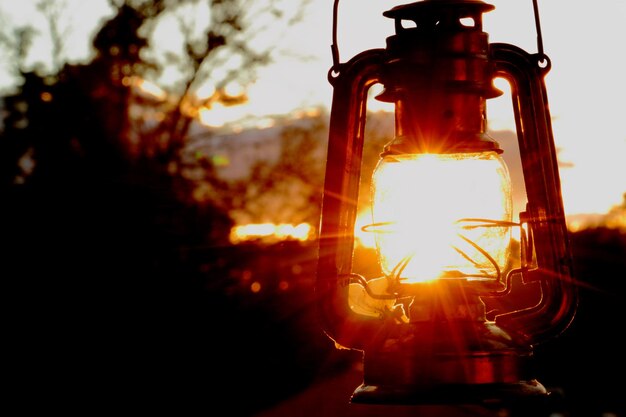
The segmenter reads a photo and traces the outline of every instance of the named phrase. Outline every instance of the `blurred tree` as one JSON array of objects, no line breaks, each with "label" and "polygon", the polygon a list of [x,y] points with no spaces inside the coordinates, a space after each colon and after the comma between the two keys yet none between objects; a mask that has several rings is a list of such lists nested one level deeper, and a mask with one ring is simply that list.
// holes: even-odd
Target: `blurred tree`
[{"label": "blurred tree", "polygon": [[609,228],[620,229],[624,233],[626,233],[626,192],[623,195],[623,200],[621,204],[613,207],[606,215],[605,223]]},{"label": "blurred tree", "polygon": [[[30,26],[0,30],[0,41],[6,48],[7,61],[13,64],[12,72],[25,83],[19,92],[6,100],[7,119],[4,124],[10,152],[3,152],[3,183],[24,180],[17,162],[26,154],[34,170],[45,171],[41,166],[46,153],[32,147],[28,140],[16,140],[29,123],[28,117],[38,111],[27,107],[38,106],[44,99],[43,107],[58,108],[60,104],[75,103],[74,107],[64,111],[66,130],[80,130],[70,125],[80,123],[93,128],[89,135],[75,135],[71,153],[86,151],[91,146],[107,146],[118,159],[137,165],[159,161],[160,169],[175,177],[178,173],[178,155],[189,129],[201,108],[208,108],[217,103],[232,105],[245,100],[245,87],[253,81],[256,68],[270,61],[274,39],[303,13],[306,2],[289,14],[283,11],[285,1],[226,0],[214,1],[185,0],[180,2],[133,0],[121,1],[110,0],[110,4],[118,12],[98,32],[93,42],[96,57],[86,65],[61,65],[64,59],[62,36],[72,28],[62,28],[59,18],[69,7],[65,1],[39,1],[38,7],[47,19],[52,46],[52,63],[38,62],[34,69],[29,67],[27,59],[33,37],[39,32]],[[163,36],[180,39],[179,48],[162,49],[159,42]],[[178,33],[158,33],[167,22],[174,22]],[[235,82],[243,88],[236,97],[229,94],[226,87]],[[183,183],[177,185],[180,198],[189,198]],[[85,141],[83,137],[98,133],[102,138]],[[30,124],[46,130],[51,130],[35,120],[30,120]],[[95,118],[100,118],[101,132],[93,123]],[[152,93],[146,91],[146,84],[154,86]],[[265,43],[256,40],[261,35],[265,35]],[[84,107],[85,102],[93,103],[94,108]],[[43,86],[56,91],[42,91]]]},{"label": "blurred tree", "polygon": [[[182,350],[195,330],[207,327],[207,316],[198,317],[207,301],[198,292],[204,284],[197,266],[189,263],[189,249],[226,244],[231,223],[229,215],[209,201],[199,202],[193,198],[189,182],[180,172],[179,154],[199,106],[219,102],[231,104],[245,98],[226,95],[226,83],[237,79],[244,87],[252,79],[254,67],[266,63],[271,56],[253,38],[261,25],[288,24],[294,17],[280,12],[280,1],[215,0],[159,1],[110,1],[115,13],[98,30],[93,40],[94,56],[88,63],[68,63],[63,52],[65,30],[57,19],[63,12],[64,1],[39,1],[40,9],[50,20],[53,63],[33,65],[27,59],[34,36],[45,28],[1,26],[0,31],[1,56],[12,68],[22,84],[3,98],[0,140],[0,224],[2,244],[2,278],[20,288],[13,311],[21,319],[15,337],[21,355],[28,357],[19,373],[24,383],[34,375],[52,391],[99,395],[98,389],[75,381],[96,381],[100,391],[110,378],[116,377],[116,397],[138,395],[133,380],[154,387],[167,376],[182,377],[174,371],[176,361],[188,360]],[[181,50],[160,55],[151,32],[166,18],[180,21]],[[159,95],[149,94],[144,85],[152,77],[154,83],[170,67],[177,67],[178,82],[160,84]],[[189,13],[195,7],[205,7],[210,17],[202,28],[194,28]],[[214,92],[201,100],[196,93],[205,81],[214,84]],[[193,340],[206,347],[209,341],[200,337]],[[66,382],[57,381],[61,372]]]},{"label": "blurred tree", "polygon": [[562,396],[567,415],[578,417],[614,415],[621,416],[626,412],[621,386],[626,369],[625,344],[620,325],[626,318],[626,313],[623,307],[626,301],[624,280],[620,278],[626,276],[626,233],[615,228],[593,226],[570,234],[574,264],[574,277],[579,289],[578,309],[570,328],[557,338],[539,347],[536,351],[540,379],[547,386],[557,388],[557,392]]},{"label": "blurred tree", "polygon": [[281,129],[279,139],[280,154],[275,162],[258,161],[253,165],[249,177],[232,184],[233,198],[230,204],[233,208],[233,216],[243,223],[290,223],[294,224],[307,223],[314,225],[318,223],[319,209],[323,187],[325,150],[327,127],[321,116],[312,119],[292,124]]},{"label": "blurred tree", "polygon": [[[199,227],[197,216],[174,216],[180,219],[173,222],[171,216],[153,215],[170,222],[169,231],[199,243],[209,237],[211,242],[224,244],[231,222],[208,201],[196,202],[188,181],[180,173],[179,153],[200,106],[207,108],[218,102],[233,105],[245,100],[245,94],[231,96],[225,90],[231,81],[245,87],[253,80],[255,67],[269,62],[272,42],[262,45],[254,37],[270,27],[284,28],[298,19],[306,2],[289,15],[282,11],[283,1],[225,0],[204,2],[199,0],[169,1],[111,0],[110,4],[116,12],[97,33],[93,41],[96,56],[87,64],[62,64],[64,57],[63,35],[70,28],[63,28],[59,18],[69,6],[61,1],[39,1],[38,8],[47,19],[52,47],[52,64],[39,63],[32,69],[27,62],[32,37],[39,32],[31,26],[0,30],[0,41],[13,59],[13,71],[23,82],[18,91],[4,98],[4,114],[0,145],[0,180],[5,193],[73,185],[87,189],[103,188],[102,184],[141,186],[144,191],[162,200],[156,205],[168,211],[176,204],[182,204],[213,223],[209,231]],[[180,49],[162,51],[154,34],[163,21],[175,21],[179,32],[166,34],[180,37]],[[145,85],[151,80],[160,81],[156,93],[147,91]],[[201,96],[198,91],[212,86],[212,93]],[[166,83],[161,79],[164,73],[176,75]],[[199,21],[197,14],[207,16],[206,21]]]},{"label": "blurred tree", "polygon": [[[226,180],[219,175],[219,168],[212,163],[209,151],[202,151],[200,147],[191,147],[186,152],[181,171],[194,184],[198,199],[211,201],[219,207],[228,208],[236,222],[241,224],[256,223],[289,223],[294,224],[307,223],[316,227],[319,219],[323,189],[328,133],[328,115],[322,111],[305,117],[282,122],[268,129],[267,139],[255,145],[258,149],[252,165],[246,175]],[[369,208],[371,176],[383,147],[393,135],[393,115],[389,113],[371,113],[366,124],[366,140],[364,144],[359,200],[360,211]],[[241,143],[235,143],[233,147],[242,146],[246,139],[245,134]]]}]

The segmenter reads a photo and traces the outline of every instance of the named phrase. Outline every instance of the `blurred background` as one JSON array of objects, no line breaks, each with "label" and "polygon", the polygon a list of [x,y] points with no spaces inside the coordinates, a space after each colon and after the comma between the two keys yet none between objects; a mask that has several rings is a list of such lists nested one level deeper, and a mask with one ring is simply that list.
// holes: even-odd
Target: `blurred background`
[{"label": "blurred background", "polygon": [[[69,412],[170,410],[180,416],[192,409],[205,415],[264,416],[415,415],[415,409],[350,407],[347,399],[361,380],[359,352],[337,350],[322,331],[313,305],[318,229],[332,88],[325,80],[331,61],[332,2],[272,0],[23,0],[0,0],[0,225],[2,276],[6,289],[10,384],[22,411],[59,409]],[[564,201],[581,295],[579,314],[566,334],[536,350],[538,379],[564,397],[560,416],[624,416],[624,319],[626,263],[626,133],[622,121],[626,111],[625,4],[604,0],[592,3],[540,1],[546,52],[554,62],[547,83],[560,162]],[[398,3],[375,0],[344,0],[340,7],[339,43],[342,62],[363,50],[382,47],[394,24],[380,14]],[[493,42],[511,42],[533,53],[537,47],[531,2],[497,2],[484,22]],[[524,204],[524,194],[509,96],[489,101],[490,132],[504,147],[514,184],[517,212]],[[393,132],[393,109],[371,100],[363,172],[372,172],[381,147]],[[425,407],[419,415],[447,416],[450,410]],[[358,250],[372,251],[368,237],[358,235]],[[488,415],[479,410],[464,407],[453,415]]]}]

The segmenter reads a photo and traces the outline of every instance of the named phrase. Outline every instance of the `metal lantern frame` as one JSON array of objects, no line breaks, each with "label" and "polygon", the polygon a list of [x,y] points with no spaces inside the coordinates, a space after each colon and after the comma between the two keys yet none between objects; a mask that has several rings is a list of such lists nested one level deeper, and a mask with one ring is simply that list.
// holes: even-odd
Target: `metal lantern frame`
[{"label": "metal lantern frame", "polygon": [[[529,370],[534,345],[550,340],[567,328],[573,318],[577,303],[576,288],[573,282],[572,262],[561,194],[557,160],[544,77],[550,69],[550,61],[544,53],[531,54],[514,45],[488,42],[486,33],[482,31],[482,14],[495,8],[481,1],[469,0],[426,0],[393,8],[384,15],[395,20],[396,33],[388,38],[386,48],[366,50],[341,65],[336,61],[328,76],[334,89],[322,210],[317,281],[318,304],[325,331],[339,345],[364,351],[364,382],[352,397],[352,402],[400,404],[508,400],[545,397],[548,393]],[[440,335],[437,325],[402,323],[392,317],[375,318],[356,314],[348,303],[349,286],[357,281],[366,286],[352,270],[357,212],[369,88],[375,84],[384,85],[383,100],[394,101],[394,93],[413,83],[423,90],[431,78],[440,76],[444,95],[456,111],[465,107],[455,97],[476,97],[480,104],[470,110],[486,120],[483,104],[485,99],[495,96],[491,82],[498,77],[506,79],[511,85],[512,104],[527,196],[527,208],[520,215],[519,227],[524,231],[521,266],[518,271],[524,284],[534,283],[541,291],[536,305],[498,315],[491,321],[459,326],[451,333]],[[511,291],[509,279],[503,292],[494,294],[480,293],[476,296],[498,296]],[[489,147],[493,145],[481,140],[471,141],[468,146]],[[409,99],[419,108],[424,108],[418,93]],[[396,121],[400,123],[430,123],[418,116],[418,120]],[[479,122],[474,136],[482,135],[485,126]],[[473,24],[467,28],[457,22],[470,18]],[[457,291],[453,284],[444,286],[442,291]],[[453,344],[447,339],[459,337],[464,341]],[[437,27],[446,20],[450,26]],[[407,20],[415,24],[405,28]]]}]

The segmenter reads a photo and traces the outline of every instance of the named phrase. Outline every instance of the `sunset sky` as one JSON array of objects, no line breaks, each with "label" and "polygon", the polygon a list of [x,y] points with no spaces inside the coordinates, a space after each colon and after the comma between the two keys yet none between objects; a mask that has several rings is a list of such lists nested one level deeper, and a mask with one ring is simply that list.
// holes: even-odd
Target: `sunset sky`
[{"label": "sunset sky", "polygon": [[[546,80],[556,142],[561,151],[558,157],[570,167],[561,170],[563,194],[566,214],[603,213],[622,201],[622,195],[626,190],[626,128],[623,123],[626,112],[626,54],[622,43],[626,36],[626,2],[603,0],[593,2],[548,0],[539,2],[545,51],[552,60],[552,69]],[[326,80],[326,72],[331,63],[330,50],[331,0],[314,5],[307,28],[300,29],[303,36],[290,40],[301,48],[320,57],[315,63],[284,63],[276,68],[267,68],[265,76],[270,77],[273,70],[280,74],[274,86],[293,107],[304,97],[311,103],[330,103],[332,91]],[[381,16],[381,12],[401,3],[378,1],[343,0],[340,4],[339,34],[338,39],[342,62],[361,51],[384,46],[385,38],[393,32],[392,21]],[[491,2],[497,9],[485,15],[484,30],[490,34],[490,41],[514,44],[532,53],[537,51],[535,26],[531,1],[513,1],[497,0]],[[514,128],[509,101],[497,100],[488,104],[490,127],[497,130]],[[304,77],[290,76],[295,67]]]},{"label": "sunset sky", "polygon": [[[562,188],[566,214],[604,213],[622,201],[622,195],[626,190],[626,128],[623,120],[626,115],[626,54],[623,43],[626,38],[626,2],[614,0],[581,1],[539,0],[545,53],[552,59],[552,70],[546,79],[557,147],[561,149],[558,157],[568,166],[561,170]],[[278,36],[269,32],[281,53],[276,54],[274,63],[260,70],[257,82],[248,87],[249,101],[245,105],[227,109],[216,109],[206,120],[215,125],[228,125],[246,117],[262,118],[268,116],[289,114],[297,110],[324,107],[329,108],[333,91],[325,78],[332,61],[330,51],[333,0],[320,1],[314,0],[308,7],[304,20]],[[385,38],[393,32],[392,20],[382,17],[383,11],[402,3],[385,0],[343,0],[340,4],[338,39],[342,61],[346,61],[361,51],[384,46]],[[495,10],[485,15],[484,30],[490,34],[490,41],[511,43],[531,52],[537,52],[536,35],[531,1],[494,0]],[[90,38],[100,19],[110,13],[107,0],[66,0],[72,12],[63,16],[73,29],[66,37],[70,59],[78,61],[89,55]],[[0,0],[0,10],[15,23],[31,22],[36,25],[44,22],[33,6],[37,1]],[[488,116],[493,130],[513,129],[508,100],[488,104]],[[49,61],[50,48],[43,34],[34,38],[33,61]],[[165,20],[158,31],[162,48],[175,47],[175,36],[169,36],[168,24]],[[9,88],[14,82],[0,66],[0,89]],[[200,19],[207,19],[201,8],[192,12]],[[296,2],[283,1],[285,8]]]}]

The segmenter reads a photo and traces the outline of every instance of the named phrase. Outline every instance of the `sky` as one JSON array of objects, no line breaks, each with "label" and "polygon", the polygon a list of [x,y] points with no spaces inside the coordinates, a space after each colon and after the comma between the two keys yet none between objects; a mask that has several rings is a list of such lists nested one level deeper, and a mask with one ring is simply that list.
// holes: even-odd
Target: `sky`
[{"label": "sky", "polygon": [[[552,68],[546,79],[556,145],[560,149],[559,158],[570,167],[561,169],[562,190],[566,214],[603,213],[622,202],[622,194],[626,192],[626,129],[623,122],[626,115],[626,50],[623,43],[626,38],[626,2],[617,0],[580,1],[539,0],[539,5],[545,53],[551,58]],[[340,4],[338,41],[343,62],[363,50],[384,47],[385,37],[393,33],[392,21],[381,16],[382,12],[400,3],[384,1],[343,0]],[[497,9],[484,15],[484,30],[489,34],[491,42],[503,42],[513,44],[533,53],[537,51],[535,24],[531,0],[523,1],[497,0],[491,2]],[[316,69],[324,78],[331,63],[329,47],[331,16],[331,0],[320,5],[314,20],[321,28],[310,27],[319,33],[305,40],[305,46],[320,53],[326,65]],[[509,102],[506,98],[488,101],[488,117],[490,129],[515,129]],[[319,93],[328,94],[326,103],[330,103],[330,87],[323,87]],[[305,71],[313,79],[312,67]]]},{"label": "sky", "polygon": [[[622,194],[626,192],[626,137],[626,76],[626,50],[623,43],[626,38],[626,1],[618,0],[544,0],[539,3],[545,53],[551,58],[552,68],[546,79],[556,145],[560,149],[559,158],[568,166],[561,169],[562,190],[565,210],[568,215],[588,213],[605,213],[613,206],[622,203]],[[239,119],[252,116],[258,119],[314,108],[329,108],[333,91],[327,80],[327,73],[332,63],[330,51],[333,1],[310,1],[304,20],[278,36],[273,33],[277,53],[272,64],[259,70],[257,81],[248,88],[249,101],[243,106],[207,112],[205,122],[213,125],[236,124]],[[402,3],[388,0],[344,0],[340,2],[338,39],[341,61],[346,61],[363,50],[384,47],[386,37],[393,33],[393,21],[382,16],[382,12]],[[537,51],[536,33],[531,0],[495,0],[490,2],[497,8],[484,16],[484,30],[489,33],[491,42],[511,43],[533,53]],[[71,23],[72,31],[65,34],[67,50],[71,59],[78,61],[89,56],[90,36],[99,19],[111,13],[107,0],[66,0],[72,11],[62,17]],[[44,23],[34,10],[35,0],[0,0],[0,10],[14,22]],[[489,127],[494,130],[514,129],[509,102],[505,98],[488,101]],[[50,48],[43,37],[35,38],[32,59],[36,62],[38,54],[50,56]],[[167,21],[158,31],[163,48],[175,47],[175,39],[167,29]],[[5,88],[15,82],[0,69],[0,88]],[[297,3],[284,1],[285,8]]]},{"label": "sky", "polygon": [[[544,49],[553,64],[546,81],[556,145],[560,149],[559,158],[570,167],[561,169],[562,190],[566,214],[603,213],[622,202],[622,194],[626,192],[626,127],[623,122],[626,115],[626,52],[623,43],[626,38],[626,0],[599,0],[592,2],[577,0],[539,0]],[[325,77],[332,62],[330,51],[332,15],[332,1],[316,2],[298,34],[290,39],[294,45],[319,57],[316,61],[304,63],[286,61],[265,69],[263,76],[276,79],[274,83],[260,84],[251,93],[251,103],[255,94],[280,96],[285,110],[291,107],[321,104],[328,106],[333,92]],[[383,17],[381,12],[401,3],[389,1],[344,0],[340,3],[338,41],[342,63],[363,50],[384,47],[386,37],[393,33],[393,21]],[[514,44],[531,53],[537,52],[537,40],[531,0],[524,1],[498,0],[489,2],[497,9],[484,15],[484,30],[490,35],[490,41]],[[489,127],[495,130],[514,129],[510,103],[508,97],[488,102]]]}]

